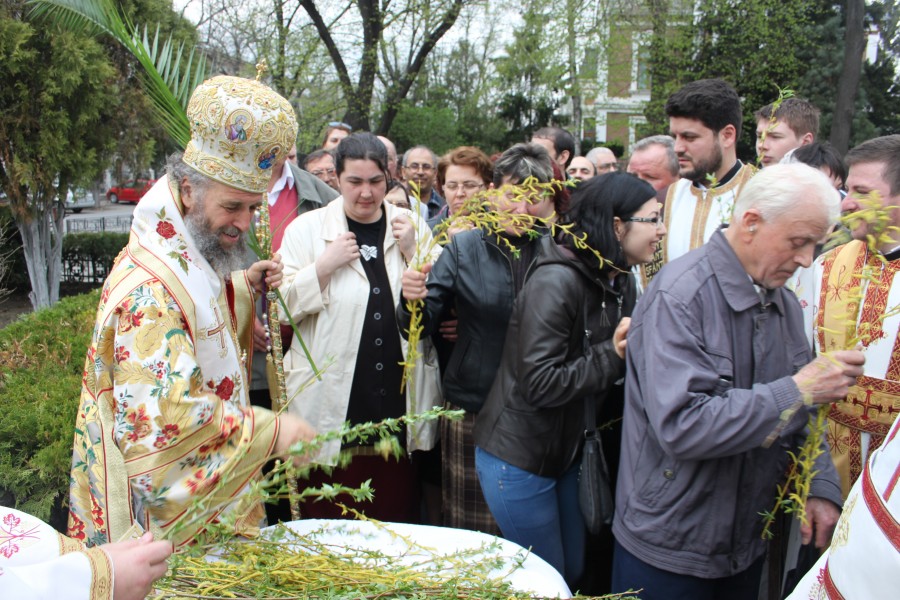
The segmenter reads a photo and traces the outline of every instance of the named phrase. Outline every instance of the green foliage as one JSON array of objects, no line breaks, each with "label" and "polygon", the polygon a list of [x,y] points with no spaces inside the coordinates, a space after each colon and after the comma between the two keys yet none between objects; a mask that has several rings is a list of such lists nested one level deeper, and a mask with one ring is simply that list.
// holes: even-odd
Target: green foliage
[{"label": "green foliage", "polygon": [[26,7],[23,0],[10,0],[0,6],[0,105],[0,189],[8,198],[13,217],[21,235],[35,306],[48,306],[57,300],[61,260],[61,232],[64,218],[63,201],[71,185],[86,184],[104,167],[115,145],[117,106],[117,74],[99,43],[75,31],[65,30],[47,23],[38,24],[25,20]]},{"label": "green foliage", "polygon": [[58,192],[64,192],[70,185],[86,183],[104,167],[116,134],[108,127],[117,111],[115,71],[110,64],[101,45],[83,35],[46,24],[39,26],[23,19],[25,8],[21,2],[8,2],[0,6],[0,78],[4,83],[0,88],[0,176],[0,187],[9,197],[14,217],[19,221],[36,217],[57,201]]},{"label": "green foliage", "polygon": [[[865,64],[862,85],[867,102],[863,112],[877,130],[877,135],[885,135],[900,134],[900,82],[897,77],[897,67],[894,58],[890,55],[885,53],[884,57],[874,64]],[[864,140],[854,135],[854,142],[858,143]]]},{"label": "green foliage", "polygon": [[[496,114],[497,84],[493,67],[489,58],[495,42],[489,32],[482,42],[462,39],[448,51],[436,48],[427,66],[418,78],[406,101],[407,105],[451,109],[458,136],[458,145],[471,145],[479,147],[489,153],[505,149],[504,137],[507,133],[507,126]],[[394,137],[397,126],[395,122],[390,135]]]},{"label": "green foliage", "polygon": [[63,238],[63,260],[88,260],[109,267],[128,242],[129,233],[105,232],[103,233],[85,233],[69,234]]},{"label": "green foliage", "polygon": [[[729,0],[703,0],[698,4],[696,19],[686,16],[658,23],[651,44],[652,98],[644,113],[649,123],[638,128],[638,137],[667,131],[667,121],[663,108],[668,96],[689,81],[710,77],[721,77],[733,85],[743,99],[744,125],[737,153],[747,159],[755,156],[753,112],[778,98],[778,86],[795,90],[797,96],[808,100],[822,110],[818,139],[827,140],[831,129],[837,90],[840,84],[844,47],[843,6],[827,0],[801,0],[786,3],[775,0],[756,0],[735,3]],[[873,3],[868,6],[869,22],[878,24],[885,38],[875,64],[866,65],[857,97],[851,132],[851,146],[871,137],[900,131],[900,87],[896,74],[897,21],[900,10],[890,3]],[[664,2],[648,0],[648,5],[669,6]]]},{"label": "green foliage", "polygon": [[439,155],[459,145],[460,141],[456,118],[451,109],[446,107],[442,108],[429,106],[411,106],[405,103],[400,109],[394,121],[391,131],[392,138],[398,148],[408,148],[418,145],[426,145]]},{"label": "green foliage", "polygon": [[[836,100],[836,91],[840,85],[843,56],[844,40],[843,7],[835,9],[832,3],[821,0],[816,2],[810,26],[810,42],[796,52],[806,67],[795,89],[799,97],[805,98],[821,109],[819,140],[829,140]],[[851,127],[850,147],[865,140],[891,131],[890,123],[897,113],[900,102],[900,91],[893,81],[893,60],[890,54],[882,51],[876,65],[865,65],[856,99],[856,106]]]},{"label": "green foliage", "polygon": [[84,363],[100,290],[88,294],[64,299],[53,307],[33,313],[0,330],[0,408],[4,417],[0,420],[0,496],[17,508],[50,522],[57,527],[62,526],[67,499],[74,427]]},{"label": "green foliage", "polygon": [[556,59],[555,54],[563,51],[557,44],[548,44],[547,25],[550,17],[546,12],[546,6],[532,1],[526,7],[523,17],[523,24],[515,33],[514,41],[507,46],[505,55],[496,61],[500,84],[505,91],[500,103],[499,117],[507,123],[508,131],[504,139],[504,146],[529,140],[533,131],[550,123],[554,113],[559,106],[561,97],[558,91],[559,82],[566,72]]},{"label": "green foliage", "polygon": [[[38,14],[49,14],[68,31],[84,28],[93,33],[103,32],[110,35],[132,53],[142,67],[139,72],[144,91],[149,95],[157,117],[170,136],[183,148],[190,139],[190,127],[185,112],[191,93],[208,75],[206,59],[189,44],[181,43],[164,31],[158,21],[153,25],[136,26],[118,4],[108,0],[37,0]],[[151,20],[166,15],[165,11],[150,12],[148,16]]]},{"label": "green foliage", "polygon": [[653,98],[645,113],[652,130],[665,131],[667,124],[663,108],[668,96],[687,82],[705,78],[723,78],[734,86],[743,100],[744,125],[738,148],[738,156],[755,157],[755,122],[752,116],[754,111],[774,100],[778,94],[778,86],[798,89],[797,83],[808,67],[800,58],[799,49],[808,47],[811,42],[811,17],[815,9],[814,0],[799,0],[795,2],[783,2],[779,0],[754,0],[746,2],[733,2],[729,0],[702,0],[697,6],[697,17],[692,25],[689,21],[675,27],[668,27],[664,35],[655,35],[652,44],[658,46],[651,51],[651,73],[653,84]]}]

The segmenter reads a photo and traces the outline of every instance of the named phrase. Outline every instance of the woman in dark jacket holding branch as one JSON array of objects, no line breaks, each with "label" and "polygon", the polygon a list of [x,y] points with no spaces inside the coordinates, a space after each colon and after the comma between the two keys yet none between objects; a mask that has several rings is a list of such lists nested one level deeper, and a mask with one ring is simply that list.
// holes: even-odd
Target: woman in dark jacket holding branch
[{"label": "woman in dark jacket holding branch", "polygon": [[[474,444],[471,431],[475,416],[480,409],[494,379],[513,302],[535,260],[544,229],[539,227],[538,236],[520,226],[500,233],[479,228],[455,234],[426,278],[426,273],[411,269],[403,274],[402,291],[405,300],[424,300],[422,311],[423,336],[435,334],[452,309],[456,311],[458,339],[453,347],[446,369],[442,369],[443,394],[450,408],[463,408],[467,414],[462,420],[442,421],[443,525],[497,534],[497,526],[483,499],[474,464]],[[494,212],[516,216],[520,225],[525,225],[529,214],[537,227],[557,210],[568,194],[545,194],[527,198],[519,185],[532,177],[544,185],[553,179],[552,162],[545,149],[535,144],[517,144],[503,153],[494,166],[493,187],[504,192],[492,196]],[[397,306],[397,319],[404,336],[409,327],[410,315],[404,300]]]},{"label": "woman in dark jacket holding branch", "polygon": [[[635,287],[630,267],[650,261],[665,230],[652,186],[628,174],[613,173],[581,183],[571,197],[571,208],[563,217],[577,235],[586,234],[585,243],[606,259],[602,261],[589,249],[577,249],[572,236],[564,233],[556,240],[543,238],[541,254],[514,305],[498,374],[475,423],[476,467],[486,500],[505,538],[527,547],[560,571],[572,586],[583,570],[585,529],[578,503],[577,485],[585,418],[585,398],[593,398],[599,411],[611,386],[624,375],[625,338],[635,301]],[[589,336],[586,353],[584,336]]]}]

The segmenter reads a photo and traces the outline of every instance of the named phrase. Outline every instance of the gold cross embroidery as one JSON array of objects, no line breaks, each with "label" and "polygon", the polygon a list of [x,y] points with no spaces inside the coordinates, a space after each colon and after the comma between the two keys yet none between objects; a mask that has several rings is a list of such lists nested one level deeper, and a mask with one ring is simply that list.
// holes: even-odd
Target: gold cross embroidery
[{"label": "gold cross embroidery", "polygon": [[219,357],[224,358],[227,353],[225,334],[226,323],[221,318],[216,300],[211,298],[210,304],[216,319],[216,326],[200,330],[201,338],[208,340],[218,336],[219,348]]}]

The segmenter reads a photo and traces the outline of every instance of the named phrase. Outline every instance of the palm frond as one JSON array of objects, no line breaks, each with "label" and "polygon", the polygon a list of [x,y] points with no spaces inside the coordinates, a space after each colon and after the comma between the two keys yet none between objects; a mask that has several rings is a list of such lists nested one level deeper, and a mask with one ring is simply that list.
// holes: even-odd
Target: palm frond
[{"label": "palm frond", "polygon": [[67,30],[92,35],[98,35],[105,33],[115,36],[111,26],[109,15],[113,8],[109,0],[96,0],[89,2],[70,1],[54,2],[30,2],[31,6],[30,17],[36,19],[46,19],[57,24]]},{"label": "palm frond", "polygon": [[168,37],[161,43],[158,24],[151,42],[148,26],[144,26],[141,33],[110,0],[32,0],[32,15],[49,19],[63,28],[88,32],[95,35],[102,33],[109,34],[133,54],[143,68],[140,80],[162,125],[170,136],[179,146],[185,147],[190,138],[190,129],[186,109],[192,91],[208,77],[207,59],[193,47],[186,56],[187,49],[183,43],[176,48],[172,38]]}]

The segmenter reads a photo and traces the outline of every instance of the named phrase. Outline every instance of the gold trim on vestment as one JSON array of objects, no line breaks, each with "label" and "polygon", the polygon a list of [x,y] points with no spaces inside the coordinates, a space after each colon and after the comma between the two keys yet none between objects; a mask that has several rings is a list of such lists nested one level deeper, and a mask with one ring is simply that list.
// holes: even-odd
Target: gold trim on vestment
[{"label": "gold trim on vestment", "polygon": [[253,353],[253,322],[255,318],[255,292],[247,276],[247,270],[232,273],[232,280],[234,293],[235,317],[239,347],[247,352],[248,362],[246,366],[248,386],[249,390],[250,357]]},{"label": "gold trim on vestment", "polygon": [[[900,382],[865,375],[859,377],[843,401],[832,404],[829,410],[829,441],[833,461],[841,478],[842,492],[845,497],[862,471],[863,463],[861,433],[871,434],[868,445],[869,454],[879,446],[900,410]],[[870,302],[877,301],[868,294],[887,294],[890,290],[881,290],[862,280],[862,270],[871,265],[866,245],[861,241],[853,241],[834,250],[824,259],[822,280],[818,292],[818,309],[815,323],[820,352],[846,349],[851,340],[856,337],[861,313]],[[891,346],[897,347],[897,332]]]},{"label": "gold trim on vestment", "polygon": [[61,556],[73,552],[81,551],[85,549],[85,545],[81,542],[59,533],[57,533],[59,548],[59,555]]},{"label": "gold trim on vestment", "polygon": [[90,600],[113,600],[113,569],[108,555],[100,547],[96,547],[84,551],[88,559],[91,569]]},{"label": "gold trim on vestment", "polygon": [[[710,188],[699,188],[691,182],[687,186],[695,200],[694,213],[690,236],[689,249],[693,250],[703,245],[706,241],[705,237],[709,216],[715,199],[737,188],[734,194],[735,199],[742,188],[757,171],[752,165],[743,164],[735,175],[726,183]],[[663,239],[660,244],[661,250],[658,267],[648,269],[642,266],[642,278],[646,286],[658,270],[669,262],[667,241]],[[668,232],[671,228],[673,202],[679,189],[678,182],[668,188],[664,210],[664,223]],[[650,265],[657,265],[657,255],[656,253]]]}]

